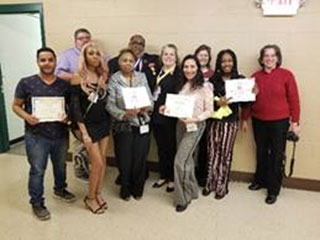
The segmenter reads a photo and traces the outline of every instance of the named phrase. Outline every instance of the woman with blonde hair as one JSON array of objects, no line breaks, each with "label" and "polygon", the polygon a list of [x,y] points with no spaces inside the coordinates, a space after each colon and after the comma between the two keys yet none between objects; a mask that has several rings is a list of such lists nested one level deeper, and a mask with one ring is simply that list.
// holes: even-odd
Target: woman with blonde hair
[{"label": "woman with blonde hair", "polygon": [[88,194],[84,200],[85,205],[92,213],[99,214],[103,213],[107,208],[107,204],[102,195],[102,192],[106,168],[106,150],[109,138],[110,120],[110,115],[105,109],[107,98],[107,89],[108,69],[104,59],[103,53],[99,46],[93,42],[88,42],[82,49],[79,61],[79,69],[71,81],[71,107],[70,111],[72,120],[77,123],[78,126],[91,163],[89,181],[89,189]]},{"label": "woman with blonde hair", "polygon": [[173,44],[166,44],[162,49],[160,56],[162,67],[156,79],[156,86],[153,94],[154,98],[154,110],[152,118],[153,122],[153,131],[157,146],[158,151],[160,179],[152,185],[155,188],[159,188],[168,183],[166,190],[168,192],[173,192],[174,188],[174,172],[173,167],[176,150],[176,131],[177,119],[165,116],[159,113],[159,107],[165,104],[167,94],[177,93],[180,80],[180,69],[178,65],[178,48]]}]

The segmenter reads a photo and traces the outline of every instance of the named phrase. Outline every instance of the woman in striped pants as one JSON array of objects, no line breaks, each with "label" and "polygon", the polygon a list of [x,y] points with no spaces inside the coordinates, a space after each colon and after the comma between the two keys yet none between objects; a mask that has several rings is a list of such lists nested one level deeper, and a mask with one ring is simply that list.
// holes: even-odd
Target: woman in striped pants
[{"label": "woman in striped pants", "polygon": [[237,59],[235,54],[230,48],[219,52],[217,56],[215,71],[215,73],[210,80],[214,86],[214,92],[215,100],[214,107],[216,112],[221,107],[228,107],[232,112],[227,116],[214,118],[208,133],[208,153],[207,174],[206,183],[202,193],[205,197],[214,191],[216,199],[222,199],[228,192],[228,184],[231,165],[233,154],[233,149],[238,127],[238,123],[239,103],[229,103],[230,99],[226,99],[225,94],[225,80],[244,78],[243,76],[239,74],[237,67]]}]

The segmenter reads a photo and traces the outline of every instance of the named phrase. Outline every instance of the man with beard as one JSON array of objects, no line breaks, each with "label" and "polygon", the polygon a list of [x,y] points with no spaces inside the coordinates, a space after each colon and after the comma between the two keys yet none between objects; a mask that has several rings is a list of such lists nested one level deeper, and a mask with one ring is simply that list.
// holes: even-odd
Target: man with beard
[{"label": "man with beard", "polygon": [[[36,97],[50,97],[56,101],[62,101],[67,102],[67,97],[69,85],[66,81],[59,78],[54,75],[54,71],[56,66],[56,55],[52,49],[44,47],[37,50],[37,64],[41,73],[26,77],[21,79],[16,87],[15,98],[13,104],[13,111],[21,118],[25,121],[25,142],[28,161],[30,165],[28,187],[30,198],[30,202],[34,213],[39,220],[46,220],[50,218],[50,213],[45,206],[43,194],[44,190],[43,183],[49,155],[53,166],[54,180],[54,197],[58,198],[67,202],[74,202],[75,196],[66,189],[66,160],[68,145],[68,131],[66,121],[66,114],[62,114],[59,121],[48,121],[39,119],[32,114],[35,107],[34,101]],[[49,111],[51,105],[47,105]]]}]

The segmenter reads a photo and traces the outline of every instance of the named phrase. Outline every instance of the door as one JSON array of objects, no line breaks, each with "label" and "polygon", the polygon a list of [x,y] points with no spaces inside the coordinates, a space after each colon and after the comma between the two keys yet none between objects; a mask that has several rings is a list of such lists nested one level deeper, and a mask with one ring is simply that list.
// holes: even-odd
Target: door
[{"label": "door", "polygon": [[0,65],[0,153],[7,151],[9,148],[9,142],[7,125],[6,114],[4,99],[4,95],[2,91],[2,78],[1,63]]},{"label": "door", "polygon": [[[36,50],[45,45],[44,40],[42,4],[11,4],[9,5],[0,5],[0,30],[1,34],[0,43],[0,61],[2,65],[2,98],[0,104],[4,105],[0,112],[0,118],[6,120],[1,122],[7,130],[7,137],[10,143],[14,143],[23,139],[24,131],[24,122],[12,112],[11,107],[14,97],[14,92],[17,84],[22,77],[29,76],[38,72],[38,69],[36,63]],[[1,139],[5,139],[6,137],[4,132],[0,130],[0,135]]]}]

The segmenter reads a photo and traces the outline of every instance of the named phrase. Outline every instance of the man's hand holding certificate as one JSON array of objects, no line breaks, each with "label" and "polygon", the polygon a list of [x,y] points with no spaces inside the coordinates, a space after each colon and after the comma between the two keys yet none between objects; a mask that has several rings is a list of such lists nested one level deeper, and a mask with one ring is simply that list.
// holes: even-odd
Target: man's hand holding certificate
[{"label": "man's hand holding certificate", "polygon": [[49,122],[62,121],[64,120],[66,116],[65,109],[65,98],[63,97],[33,97],[32,100],[32,115],[37,118],[40,122]]},{"label": "man's hand holding certificate", "polygon": [[146,88],[143,86],[141,87],[130,87],[122,88],[122,93],[126,109],[137,109],[146,107],[151,106],[151,102]]},{"label": "man's hand holding certificate", "polygon": [[188,96],[184,96],[176,94],[167,94],[166,97],[164,115],[172,117],[183,118],[192,118],[193,116],[194,107],[194,103],[195,99],[192,97]]},{"label": "man's hand holding certificate", "polygon": [[238,79],[226,80],[225,83],[226,95],[226,99],[230,99],[229,102],[248,102],[255,101],[256,97],[256,95],[253,90],[254,90],[255,82],[254,78],[249,78],[251,79]]}]

